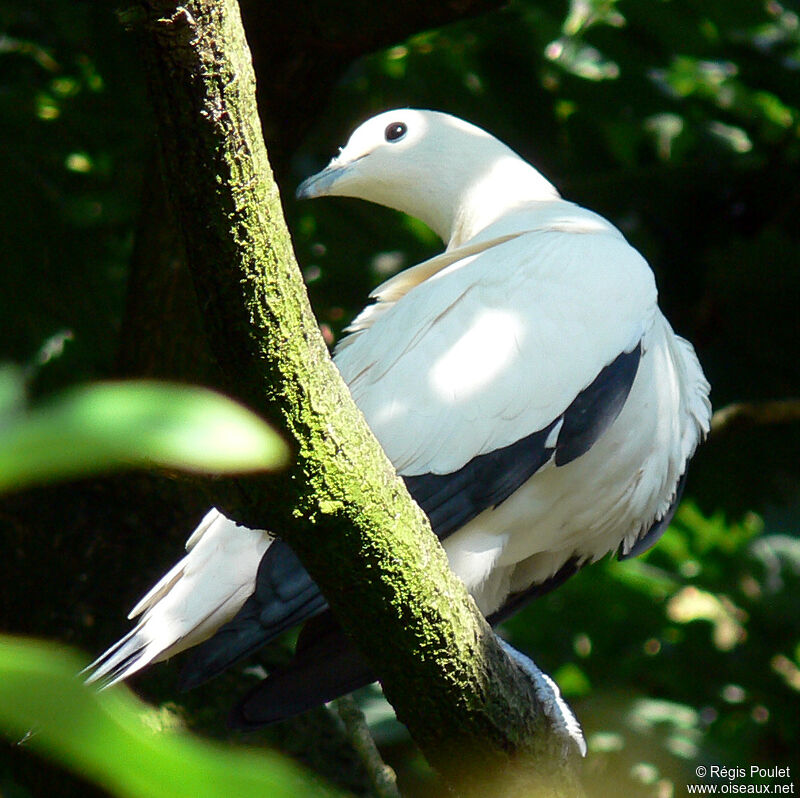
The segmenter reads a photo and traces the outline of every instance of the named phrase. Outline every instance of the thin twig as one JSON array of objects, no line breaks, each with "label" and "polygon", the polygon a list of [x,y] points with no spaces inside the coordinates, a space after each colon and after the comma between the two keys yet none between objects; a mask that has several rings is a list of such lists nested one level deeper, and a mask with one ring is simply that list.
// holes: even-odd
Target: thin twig
[{"label": "thin twig", "polygon": [[374,795],[378,798],[401,798],[397,785],[395,774],[391,767],[385,764],[370,732],[364,715],[350,695],[335,700],[336,711],[344,726],[347,735],[354,749],[362,763],[373,787]]},{"label": "thin twig", "polygon": [[800,420],[800,398],[759,402],[739,402],[730,404],[715,412],[712,417],[711,428],[712,433],[716,434],[736,428],[760,425],[784,423]]}]

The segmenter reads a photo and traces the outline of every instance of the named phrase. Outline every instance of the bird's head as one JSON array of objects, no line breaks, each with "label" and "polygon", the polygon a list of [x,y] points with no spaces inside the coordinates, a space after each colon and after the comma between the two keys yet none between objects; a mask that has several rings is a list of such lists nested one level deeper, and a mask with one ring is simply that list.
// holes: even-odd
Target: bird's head
[{"label": "bird's head", "polygon": [[422,220],[447,242],[458,228],[468,224],[471,234],[492,219],[485,218],[522,199],[550,199],[558,196],[554,189],[540,174],[505,145],[478,127],[450,115],[428,110],[398,109],[384,112],[366,121],[355,130],[347,143],[325,169],[303,181],[296,191],[298,199],[326,196],[343,196],[359,198],[399,210]]}]

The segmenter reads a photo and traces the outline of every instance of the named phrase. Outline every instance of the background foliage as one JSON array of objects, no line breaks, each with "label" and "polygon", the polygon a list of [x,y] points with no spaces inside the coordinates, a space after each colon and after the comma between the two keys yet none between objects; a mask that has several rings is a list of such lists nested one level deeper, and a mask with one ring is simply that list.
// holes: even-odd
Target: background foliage
[{"label": "background foliage", "polygon": [[[324,164],[356,124],[374,112],[403,105],[444,109],[486,127],[534,163],[570,198],[611,218],[650,261],[657,275],[663,308],[678,332],[694,342],[712,384],[714,405],[797,396],[800,383],[800,270],[797,266],[800,208],[800,18],[790,4],[744,0],[514,1],[502,11],[414,36],[351,64],[281,175],[287,215],[318,316],[331,342],[385,276],[436,251],[440,244],[421,224],[393,212],[344,199],[295,206],[291,195],[298,181]],[[796,536],[800,505],[798,424],[729,427],[714,433],[693,463],[685,504],[661,545],[640,561],[595,565],[512,620],[504,631],[558,680],[584,725],[592,750],[586,765],[594,795],[682,796],[697,764],[795,766],[800,719],[800,550]],[[0,0],[0,358],[23,365],[32,397],[125,370],[117,355],[124,330],[126,281],[155,146],[135,43],[103,4],[59,0],[19,3]],[[4,560],[1,625],[5,630],[58,638],[95,653],[124,630],[123,611],[172,560],[203,506],[198,485],[142,475],[20,493],[0,506]],[[17,748],[0,756],[0,789],[9,795],[86,794],[86,788]],[[376,735],[408,794],[426,794],[430,779],[403,733],[373,692],[361,695]],[[275,743],[354,791],[364,790],[344,749],[323,749],[306,727],[294,723],[248,741]],[[242,691],[240,675],[181,699],[184,723],[209,734],[224,735],[216,725],[231,691]],[[165,665],[137,685],[153,703],[176,697],[173,671]]]}]

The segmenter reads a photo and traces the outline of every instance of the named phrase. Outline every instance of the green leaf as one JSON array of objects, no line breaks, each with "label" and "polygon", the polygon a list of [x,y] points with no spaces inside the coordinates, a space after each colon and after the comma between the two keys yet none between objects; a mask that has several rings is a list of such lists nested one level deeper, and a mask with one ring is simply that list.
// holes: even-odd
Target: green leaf
[{"label": "green leaf", "polygon": [[30,484],[83,476],[120,468],[157,466],[191,471],[222,472],[243,472],[277,468],[287,463],[288,448],[266,423],[247,409],[220,395],[206,389],[153,382],[119,382],[79,387],[60,394],[48,402],[27,412],[17,412],[0,418],[0,490],[16,489]]},{"label": "green leaf", "polygon": [[296,798],[338,795],[334,791],[273,752],[237,749],[201,740],[181,731],[165,727],[162,713],[138,700],[127,688],[117,687],[100,692],[83,684],[76,674],[82,665],[77,656],[67,650],[42,642],[0,635],[0,730],[8,739],[57,760],[74,771],[117,795],[146,798],[257,798]]}]

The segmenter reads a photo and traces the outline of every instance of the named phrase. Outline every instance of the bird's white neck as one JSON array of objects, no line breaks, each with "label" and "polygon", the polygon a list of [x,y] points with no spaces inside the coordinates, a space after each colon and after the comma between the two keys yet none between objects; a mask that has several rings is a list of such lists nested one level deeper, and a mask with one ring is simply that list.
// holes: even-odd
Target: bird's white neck
[{"label": "bird's white neck", "polygon": [[443,236],[450,249],[460,246],[471,239],[483,229],[515,208],[527,202],[544,202],[561,200],[557,189],[534,168],[514,154],[510,153],[494,159],[483,172],[475,176],[460,193],[458,201],[454,203],[452,216],[449,220],[449,228]]}]

